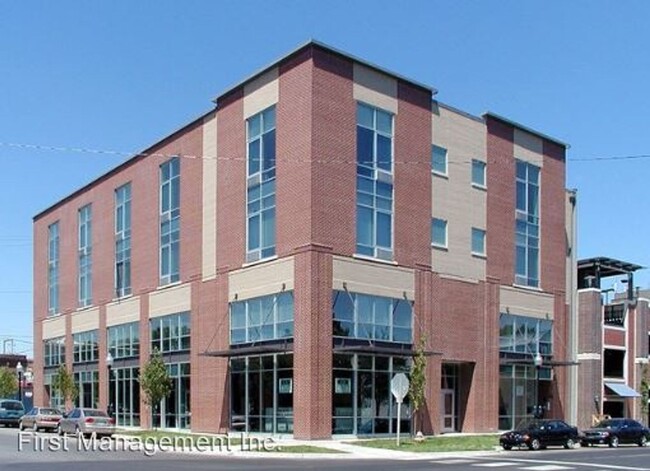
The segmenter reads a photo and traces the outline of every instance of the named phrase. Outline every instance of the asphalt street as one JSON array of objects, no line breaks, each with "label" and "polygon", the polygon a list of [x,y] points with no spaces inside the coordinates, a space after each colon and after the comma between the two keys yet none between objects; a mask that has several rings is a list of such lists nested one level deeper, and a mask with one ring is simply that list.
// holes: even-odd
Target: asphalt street
[{"label": "asphalt street", "polygon": [[167,453],[159,452],[147,457],[142,451],[88,450],[80,449],[76,439],[70,437],[66,446],[52,446],[56,439],[54,435],[44,433],[19,435],[17,429],[0,428],[0,470],[34,470],[73,471],[90,469],[94,471],[115,470],[171,471],[176,470],[267,470],[341,470],[348,469],[381,471],[385,470],[446,471],[497,469],[539,471],[571,470],[584,471],[618,470],[623,471],[650,471],[650,447],[627,446],[614,449],[603,447],[577,449],[573,450],[551,449],[536,452],[514,450],[510,452],[496,452],[480,456],[464,454],[420,457],[416,456],[392,460],[388,459],[352,459],[338,454],[328,458],[299,457],[283,458],[271,456],[259,458],[236,456]]}]

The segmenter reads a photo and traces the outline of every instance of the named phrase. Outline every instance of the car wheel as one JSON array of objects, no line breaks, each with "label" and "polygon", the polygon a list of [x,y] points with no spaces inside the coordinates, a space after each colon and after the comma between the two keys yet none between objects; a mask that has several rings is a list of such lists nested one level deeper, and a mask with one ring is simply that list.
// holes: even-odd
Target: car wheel
[{"label": "car wheel", "polygon": [[616,448],[619,446],[619,438],[615,435],[611,437],[609,441],[609,447]]},{"label": "car wheel", "polygon": [[60,423],[57,427],[56,431],[59,436],[62,436],[63,435],[63,431],[61,426]]},{"label": "car wheel", "polygon": [[512,448],[512,446],[510,445],[502,445],[502,448],[507,451],[510,451]]},{"label": "car wheel", "polygon": [[540,450],[541,446],[539,439],[535,438],[533,438],[530,443],[529,445],[529,449],[532,450],[536,450],[534,451]]},{"label": "car wheel", "polygon": [[22,421],[19,424],[19,431],[23,431],[24,429],[24,427]]},{"label": "car wheel", "polygon": [[83,438],[83,434],[80,429],[79,426],[76,426],[75,429],[75,434],[76,438]]},{"label": "car wheel", "polygon": [[646,447],[648,444],[648,440],[646,436],[644,435],[642,435],[638,443],[638,445],[642,447]]},{"label": "car wheel", "polygon": [[34,433],[38,432],[39,429],[37,424],[35,421],[32,427],[32,429]]},{"label": "car wheel", "polygon": [[575,444],[576,445],[573,439],[572,438],[568,438],[565,443],[564,446],[565,449],[571,449],[575,448]]}]

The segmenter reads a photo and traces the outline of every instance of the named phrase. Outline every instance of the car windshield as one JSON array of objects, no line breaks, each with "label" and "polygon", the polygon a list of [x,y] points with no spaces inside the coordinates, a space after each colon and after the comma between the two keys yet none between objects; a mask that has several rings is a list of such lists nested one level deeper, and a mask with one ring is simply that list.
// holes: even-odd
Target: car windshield
[{"label": "car windshield", "polygon": [[529,422],[524,428],[524,429],[529,430],[536,430],[541,428],[547,425],[547,422],[543,422],[533,421],[534,422]]},{"label": "car windshield", "polygon": [[23,406],[20,402],[12,401],[3,401],[5,402],[0,402],[0,408],[2,408],[6,410],[17,411],[23,410]]},{"label": "car windshield", "polygon": [[85,409],[84,412],[84,416],[89,417],[108,417],[107,413],[103,411],[99,410],[93,410]]},{"label": "car windshield", "polygon": [[45,415],[61,415],[61,414],[58,410],[54,409],[47,408],[43,408],[41,409],[40,410],[40,414]]}]

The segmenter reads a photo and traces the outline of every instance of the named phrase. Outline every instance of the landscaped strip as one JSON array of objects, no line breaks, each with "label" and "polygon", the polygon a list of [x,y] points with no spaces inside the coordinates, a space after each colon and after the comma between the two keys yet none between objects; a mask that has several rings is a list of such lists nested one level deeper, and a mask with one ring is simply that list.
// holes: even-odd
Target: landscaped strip
[{"label": "landscaped strip", "polygon": [[444,436],[429,437],[422,441],[416,441],[412,439],[401,439],[399,448],[395,438],[389,439],[365,440],[349,443],[359,446],[403,451],[410,452],[444,452],[467,451],[486,451],[493,450],[498,444],[498,436],[494,435],[474,435],[470,436],[452,436],[448,437]]}]

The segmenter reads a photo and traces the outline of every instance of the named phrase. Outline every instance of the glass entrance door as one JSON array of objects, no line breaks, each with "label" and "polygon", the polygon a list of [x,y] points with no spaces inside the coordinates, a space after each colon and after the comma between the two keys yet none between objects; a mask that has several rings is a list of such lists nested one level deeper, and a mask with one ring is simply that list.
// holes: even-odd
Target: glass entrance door
[{"label": "glass entrance door", "polygon": [[442,420],[441,427],[442,432],[456,432],[455,391],[452,389],[443,389],[441,392],[441,402],[442,408],[441,422]]}]

